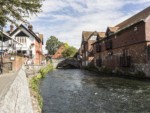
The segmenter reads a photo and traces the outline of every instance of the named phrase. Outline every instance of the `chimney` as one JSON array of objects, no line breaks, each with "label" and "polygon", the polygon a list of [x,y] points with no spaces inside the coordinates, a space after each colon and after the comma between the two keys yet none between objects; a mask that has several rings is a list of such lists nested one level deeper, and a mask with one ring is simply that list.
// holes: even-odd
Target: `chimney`
[{"label": "chimney", "polygon": [[29,30],[33,31],[33,27],[34,26],[30,25],[28,27]]},{"label": "chimney", "polygon": [[10,28],[10,33],[12,33],[14,29],[14,27],[11,23]]}]

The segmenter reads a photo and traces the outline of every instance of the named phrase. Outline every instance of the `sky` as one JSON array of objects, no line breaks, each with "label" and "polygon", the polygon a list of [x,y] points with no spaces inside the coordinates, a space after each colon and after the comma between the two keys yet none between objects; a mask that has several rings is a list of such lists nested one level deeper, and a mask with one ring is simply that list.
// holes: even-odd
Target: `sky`
[{"label": "sky", "polygon": [[80,47],[82,35],[82,31],[99,31],[97,32],[103,31],[105,32],[107,27],[110,26],[114,26],[117,24],[130,17],[149,6],[150,6],[150,0],[44,0],[42,8],[42,12],[38,14],[35,16],[30,17],[29,21],[33,26],[33,30],[41,33],[44,34],[44,43],[51,36],[55,36],[61,41],[66,42],[70,45],[75,47],[78,48]]}]

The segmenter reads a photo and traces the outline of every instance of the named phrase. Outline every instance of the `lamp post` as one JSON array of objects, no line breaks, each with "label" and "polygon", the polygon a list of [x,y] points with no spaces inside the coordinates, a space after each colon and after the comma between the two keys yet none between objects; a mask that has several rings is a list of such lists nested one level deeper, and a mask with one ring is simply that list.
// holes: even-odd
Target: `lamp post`
[{"label": "lamp post", "polygon": [[2,74],[3,72],[3,68],[2,70],[3,64],[3,60],[2,56],[3,52],[2,54],[3,48],[3,26],[1,26],[1,43],[2,41],[1,46],[1,67],[0,68]]}]

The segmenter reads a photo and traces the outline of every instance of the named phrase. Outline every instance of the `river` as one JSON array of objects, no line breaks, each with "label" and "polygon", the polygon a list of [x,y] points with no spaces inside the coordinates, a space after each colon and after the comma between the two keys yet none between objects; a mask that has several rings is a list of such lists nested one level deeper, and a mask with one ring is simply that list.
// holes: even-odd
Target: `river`
[{"label": "river", "polygon": [[40,86],[41,92],[44,102],[43,113],[150,113],[150,82],[148,81],[144,81],[134,80],[116,77],[112,77],[94,73],[89,71],[74,69],[76,70],[55,70],[49,73],[46,77],[46,78],[41,81],[41,85]]}]

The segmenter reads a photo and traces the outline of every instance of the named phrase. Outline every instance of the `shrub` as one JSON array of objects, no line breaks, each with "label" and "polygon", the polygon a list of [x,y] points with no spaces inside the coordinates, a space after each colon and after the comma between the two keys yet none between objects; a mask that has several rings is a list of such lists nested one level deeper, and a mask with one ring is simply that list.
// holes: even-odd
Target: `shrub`
[{"label": "shrub", "polygon": [[134,77],[139,78],[145,78],[146,75],[145,74],[143,71],[138,71],[134,74],[133,75]]},{"label": "shrub", "polygon": [[44,68],[40,69],[39,74],[38,74],[30,80],[30,87],[34,93],[34,95],[37,99],[40,107],[42,108],[43,106],[43,100],[41,96],[40,95],[40,91],[39,87],[40,79],[44,78],[47,73],[53,69],[53,66],[50,64],[48,65]]},{"label": "shrub", "polygon": [[103,73],[108,74],[112,74],[112,70],[108,68],[105,67],[101,67],[100,72]]}]

